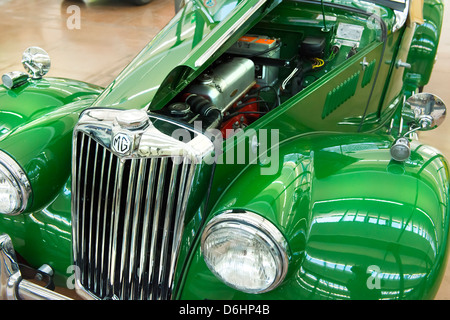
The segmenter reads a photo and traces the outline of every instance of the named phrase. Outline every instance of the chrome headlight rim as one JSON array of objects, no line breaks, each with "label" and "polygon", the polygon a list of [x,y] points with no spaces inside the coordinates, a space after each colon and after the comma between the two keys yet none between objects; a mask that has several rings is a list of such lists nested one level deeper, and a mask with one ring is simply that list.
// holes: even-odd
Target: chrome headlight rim
[{"label": "chrome headlight rim", "polygon": [[9,215],[17,215],[23,212],[27,209],[32,192],[30,183],[26,174],[19,164],[10,156],[6,153],[0,150],[0,170],[3,175],[10,181],[12,185],[16,190],[18,197],[18,203],[12,211],[8,212],[0,212],[0,214]]},{"label": "chrome headlight rim", "polygon": [[[235,209],[223,211],[212,218],[207,224],[203,232],[201,239],[201,252],[204,258],[206,264],[212,273],[216,275],[219,279],[229,286],[237,290],[247,293],[256,294],[268,292],[279,286],[285,278],[288,270],[289,260],[289,250],[288,243],[283,235],[274,224],[259,214],[246,210]],[[257,237],[264,241],[271,251],[275,253],[277,258],[276,263],[277,274],[270,286],[260,290],[244,290],[224,280],[220,275],[215,272],[213,267],[209,265],[205,258],[205,249],[204,245],[206,240],[212,233],[220,228],[227,227],[235,227],[239,225],[238,229],[249,232],[253,231]]]}]

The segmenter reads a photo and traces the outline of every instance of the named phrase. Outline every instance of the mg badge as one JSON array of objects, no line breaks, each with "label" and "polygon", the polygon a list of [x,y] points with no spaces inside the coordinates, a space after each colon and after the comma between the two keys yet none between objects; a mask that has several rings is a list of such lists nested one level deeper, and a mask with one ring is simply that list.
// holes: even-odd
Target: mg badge
[{"label": "mg badge", "polygon": [[125,154],[129,152],[131,148],[132,144],[131,140],[129,136],[123,133],[118,133],[113,137],[112,146],[113,151],[114,151],[120,154]]}]

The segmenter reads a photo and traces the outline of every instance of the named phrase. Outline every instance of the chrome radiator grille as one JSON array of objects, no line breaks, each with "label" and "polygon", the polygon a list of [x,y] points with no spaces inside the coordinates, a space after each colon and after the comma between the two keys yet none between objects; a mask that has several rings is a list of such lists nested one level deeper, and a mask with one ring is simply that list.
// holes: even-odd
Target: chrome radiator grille
[{"label": "chrome radiator grille", "polygon": [[75,263],[79,268],[78,282],[84,290],[98,298],[139,299],[171,299],[175,269],[182,235],[184,215],[196,165],[175,157],[120,158],[85,132],[75,132],[73,162],[72,189],[74,256]]}]

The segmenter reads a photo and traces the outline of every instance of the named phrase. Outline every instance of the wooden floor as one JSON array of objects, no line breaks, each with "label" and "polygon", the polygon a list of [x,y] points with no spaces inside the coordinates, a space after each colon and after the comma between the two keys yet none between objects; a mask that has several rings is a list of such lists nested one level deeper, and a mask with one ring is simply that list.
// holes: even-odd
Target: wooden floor
[{"label": "wooden floor", "polygon": [[[138,7],[119,0],[98,0],[74,1],[52,0],[0,0],[0,74],[15,70],[23,70],[20,60],[23,51],[29,46],[39,46],[48,51],[52,59],[52,68],[48,76],[73,78],[105,86],[109,84],[121,71],[174,15],[173,0],[155,0],[147,5]],[[430,83],[424,90],[436,94],[450,105],[450,0],[443,0],[447,6],[437,63]],[[420,136],[423,141],[441,150],[450,160],[450,118],[443,126]],[[436,299],[450,299],[450,270],[448,269]],[[71,29],[67,26],[74,26],[71,19],[76,12],[70,10],[74,4],[80,8],[80,29]]]}]

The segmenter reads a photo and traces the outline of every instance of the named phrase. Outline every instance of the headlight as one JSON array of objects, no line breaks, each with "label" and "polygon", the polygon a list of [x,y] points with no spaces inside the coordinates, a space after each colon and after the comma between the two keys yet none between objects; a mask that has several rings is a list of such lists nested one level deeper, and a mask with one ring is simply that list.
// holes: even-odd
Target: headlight
[{"label": "headlight", "polygon": [[31,187],[26,175],[18,164],[6,154],[0,150],[0,213],[5,214],[13,215],[21,213],[26,209],[31,192]]},{"label": "headlight", "polygon": [[275,288],[282,282],[286,274],[288,265],[287,242],[278,229],[270,222],[257,214],[250,212],[227,211],[215,217],[208,223],[202,236],[202,251],[204,259],[208,267],[218,278],[231,287],[247,293],[259,293],[266,292]]}]

